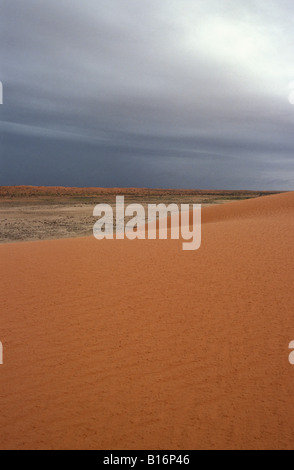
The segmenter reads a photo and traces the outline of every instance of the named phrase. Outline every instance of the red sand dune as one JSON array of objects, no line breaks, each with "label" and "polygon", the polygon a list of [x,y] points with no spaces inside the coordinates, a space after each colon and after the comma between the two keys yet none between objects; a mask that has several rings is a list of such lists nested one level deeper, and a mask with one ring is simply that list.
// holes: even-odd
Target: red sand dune
[{"label": "red sand dune", "polygon": [[0,366],[0,448],[35,449],[171,449],[294,448],[294,367],[288,363],[288,343],[294,339],[293,263],[294,193],[288,193],[203,209],[202,245],[199,251],[181,251],[181,241],[141,241],[97,240],[90,238],[0,245],[1,273],[1,304],[0,337],[4,347],[4,365]]}]

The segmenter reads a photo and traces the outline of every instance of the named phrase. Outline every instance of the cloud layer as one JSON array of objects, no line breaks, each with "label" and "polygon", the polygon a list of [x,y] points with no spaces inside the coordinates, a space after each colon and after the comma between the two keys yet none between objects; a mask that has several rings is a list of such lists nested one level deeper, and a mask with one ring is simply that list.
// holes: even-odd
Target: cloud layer
[{"label": "cloud layer", "polygon": [[1,76],[4,92],[4,103],[0,108],[0,184],[27,184],[81,186],[132,186],[234,189],[293,189],[294,171],[294,107],[289,104],[289,84],[294,78],[294,35],[292,22],[294,7],[291,0],[247,0],[149,0],[143,3],[136,0],[49,0],[42,2],[35,0],[1,0]]}]

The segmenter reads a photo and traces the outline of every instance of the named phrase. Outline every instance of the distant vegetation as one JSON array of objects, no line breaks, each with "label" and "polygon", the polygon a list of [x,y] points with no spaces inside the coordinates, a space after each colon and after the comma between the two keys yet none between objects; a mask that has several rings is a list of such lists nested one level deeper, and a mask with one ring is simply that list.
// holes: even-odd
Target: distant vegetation
[{"label": "distant vegetation", "polygon": [[0,197],[3,198],[53,197],[82,197],[113,196],[121,194],[128,196],[150,197],[157,196],[201,196],[199,197],[212,196],[223,197],[226,199],[243,199],[278,193],[280,191],[258,191],[236,190],[208,190],[186,189],[160,189],[138,188],[86,188],[64,187],[26,186],[0,186]]}]

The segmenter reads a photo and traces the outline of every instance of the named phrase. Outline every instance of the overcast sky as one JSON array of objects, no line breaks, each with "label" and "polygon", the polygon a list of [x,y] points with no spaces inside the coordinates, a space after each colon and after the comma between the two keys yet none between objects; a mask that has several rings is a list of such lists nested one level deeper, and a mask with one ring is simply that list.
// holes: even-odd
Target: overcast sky
[{"label": "overcast sky", "polygon": [[0,107],[0,185],[37,185],[146,187],[289,190],[293,189],[294,173],[294,107],[289,102],[289,83],[294,80],[294,0],[12,0],[0,0],[0,79],[3,83],[4,103]]}]

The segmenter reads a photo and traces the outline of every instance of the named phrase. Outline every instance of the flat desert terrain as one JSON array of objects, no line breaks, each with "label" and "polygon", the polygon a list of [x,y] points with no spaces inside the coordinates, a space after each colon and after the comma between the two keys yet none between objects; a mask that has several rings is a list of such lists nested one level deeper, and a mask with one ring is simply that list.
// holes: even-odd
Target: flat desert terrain
[{"label": "flat desert terrain", "polygon": [[82,237],[93,235],[93,226],[97,219],[93,217],[93,210],[96,204],[103,203],[110,204],[113,208],[115,215],[115,205],[116,195],[124,195],[126,204],[139,203],[143,205],[147,214],[146,208],[149,203],[200,204],[204,207],[216,204],[221,204],[236,200],[240,200],[258,197],[271,193],[252,191],[173,190],[138,188],[77,188],[20,186],[14,187],[0,186],[0,243]]},{"label": "flat desert terrain", "polygon": [[4,364],[0,366],[0,448],[8,449],[294,449],[294,367],[289,364],[289,344],[294,338],[294,248],[294,193],[286,193],[203,208],[202,245],[198,251],[182,251],[179,240],[96,240],[92,237],[2,244],[0,248],[1,270],[0,315],[0,338],[4,349]]}]

